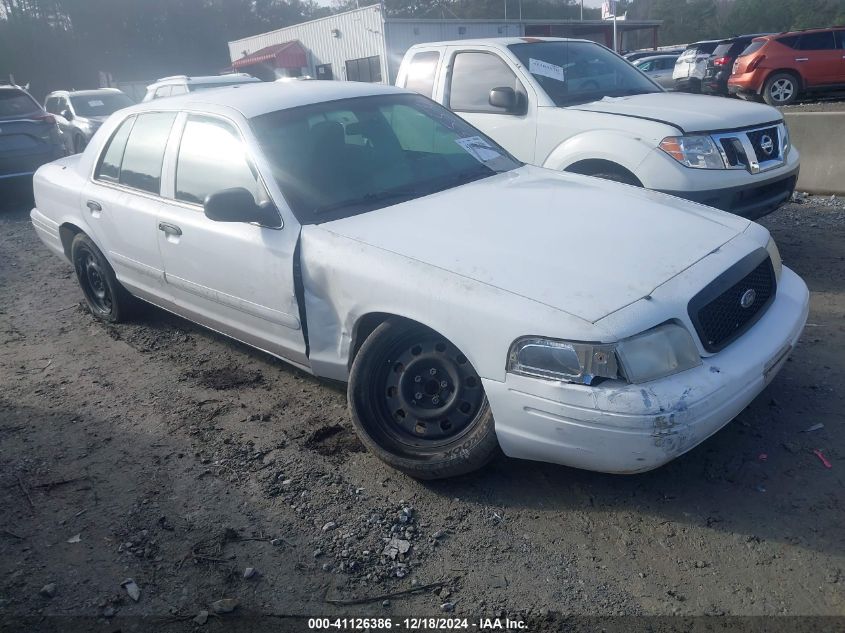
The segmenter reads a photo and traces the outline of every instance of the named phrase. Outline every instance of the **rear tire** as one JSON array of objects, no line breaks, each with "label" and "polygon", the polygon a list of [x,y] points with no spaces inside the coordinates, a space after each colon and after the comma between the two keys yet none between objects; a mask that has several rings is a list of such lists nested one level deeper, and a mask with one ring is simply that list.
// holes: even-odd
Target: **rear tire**
[{"label": "rear tire", "polygon": [[110,265],[101,252],[89,237],[83,233],[78,233],[73,239],[71,247],[71,259],[87,305],[94,316],[102,321],[113,323],[124,321],[129,317],[135,304],[135,300],[118,282]]},{"label": "rear tire", "polygon": [[432,330],[406,321],[386,321],[375,329],[361,347],[353,363],[348,388],[348,400],[353,423],[360,439],[377,457],[399,471],[417,479],[437,479],[465,474],[483,467],[499,452],[492,413],[479,377],[467,359],[454,345]]},{"label": "rear tire", "polygon": [[767,79],[762,94],[763,99],[768,105],[775,106],[789,106],[797,100],[800,90],[800,83],[796,76],[789,73],[776,73]]}]

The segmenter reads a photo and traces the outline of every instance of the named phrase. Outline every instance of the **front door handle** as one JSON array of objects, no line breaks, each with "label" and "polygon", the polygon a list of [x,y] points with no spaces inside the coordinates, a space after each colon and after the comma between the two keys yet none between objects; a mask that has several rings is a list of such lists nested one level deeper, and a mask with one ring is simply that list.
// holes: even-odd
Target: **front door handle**
[{"label": "front door handle", "polygon": [[161,222],[158,225],[159,230],[163,231],[166,234],[170,235],[181,236],[182,232],[181,228],[175,225],[167,223]]},{"label": "front door handle", "polygon": [[795,61],[798,62],[805,62],[809,60],[809,58],[805,58],[807,57],[803,58],[795,58]]}]

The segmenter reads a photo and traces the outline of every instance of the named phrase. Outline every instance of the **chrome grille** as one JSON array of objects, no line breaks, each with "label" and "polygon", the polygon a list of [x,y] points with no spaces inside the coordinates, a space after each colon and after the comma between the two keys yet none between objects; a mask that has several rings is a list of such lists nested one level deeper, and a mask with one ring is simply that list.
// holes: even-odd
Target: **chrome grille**
[{"label": "chrome grille", "polygon": [[778,124],[747,130],[720,133],[711,135],[728,169],[743,169],[753,173],[757,173],[775,168],[784,164],[785,159],[784,154],[783,141],[786,135],[783,124]]}]

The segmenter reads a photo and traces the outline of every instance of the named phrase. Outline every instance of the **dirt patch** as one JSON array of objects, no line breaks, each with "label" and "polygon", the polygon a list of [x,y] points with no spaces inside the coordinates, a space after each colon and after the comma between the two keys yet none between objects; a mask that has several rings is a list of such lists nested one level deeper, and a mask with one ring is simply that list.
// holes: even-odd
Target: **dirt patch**
[{"label": "dirt patch", "polygon": [[328,456],[354,452],[361,452],[366,449],[355,434],[353,429],[338,424],[318,428],[305,439],[303,446],[322,455]]},{"label": "dirt patch", "polygon": [[220,368],[212,368],[187,372],[186,376],[201,386],[211,389],[220,391],[248,387],[254,387],[265,383],[262,371],[246,369],[242,367],[227,366]]}]

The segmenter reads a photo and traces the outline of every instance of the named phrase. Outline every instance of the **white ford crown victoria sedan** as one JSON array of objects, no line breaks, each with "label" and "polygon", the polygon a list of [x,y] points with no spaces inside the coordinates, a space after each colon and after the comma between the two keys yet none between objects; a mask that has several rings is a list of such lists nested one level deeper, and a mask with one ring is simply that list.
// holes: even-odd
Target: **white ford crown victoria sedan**
[{"label": "white ford crown victoria sedan", "polygon": [[137,297],[258,348],[316,375],[347,382],[351,416],[362,441],[381,459],[411,475],[425,479],[459,474],[483,466],[500,448],[508,455],[618,474],[654,469],[689,450],[728,423],[773,379],[801,334],[808,310],[808,288],[781,260],[768,231],[753,222],[689,202],[621,184],[523,165],[469,124],[427,98],[390,87],[338,82],[306,82],[246,85],[138,105],[116,113],[99,130],[83,154],[55,161],[35,173],[32,223],[46,246],[73,263],[85,298],[96,318],[123,321]]}]

